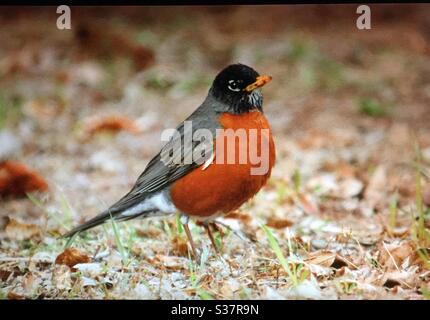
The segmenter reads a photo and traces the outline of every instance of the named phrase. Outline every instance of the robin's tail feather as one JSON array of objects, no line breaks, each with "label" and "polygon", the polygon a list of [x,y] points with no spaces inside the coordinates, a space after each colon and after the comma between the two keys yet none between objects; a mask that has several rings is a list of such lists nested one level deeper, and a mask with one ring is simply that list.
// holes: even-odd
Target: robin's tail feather
[{"label": "robin's tail feather", "polygon": [[78,226],[73,229],[60,237],[63,238],[69,238],[76,234],[94,227],[104,223],[111,218],[115,218],[114,213],[113,213],[109,211],[105,211],[86,222],[81,225]]},{"label": "robin's tail feather", "polygon": [[70,238],[76,234],[92,228],[102,224],[106,222],[112,218],[116,221],[125,221],[136,218],[140,216],[144,217],[151,216],[151,213],[154,213],[154,210],[143,211],[133,215],[125,216],[122,215],[117,212],[113,212],[110,210],[106,210],[88,221],[82,224],[61,236],[61,238]]}]

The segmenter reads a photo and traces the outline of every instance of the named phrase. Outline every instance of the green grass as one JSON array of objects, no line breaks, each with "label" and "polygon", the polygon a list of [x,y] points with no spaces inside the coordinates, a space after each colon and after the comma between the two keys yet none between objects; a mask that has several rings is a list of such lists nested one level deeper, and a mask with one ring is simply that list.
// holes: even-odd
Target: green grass
[{"label": "green grass", "polygon": [[392,231],[396,226],[397,224],[398,208],[397,200],[398,196],[397,193],[396,193],[393,198],[390,202],[389,207],[389,226]]},{"label": "green grass", "polygon": [[73,221],[73,210],[70,205],[64,193],[62,192],[60,192],[60,199],[62,212],[66,218],[65,226],[66,225],[72,225]]},{"label": "green grass", "polygon": [[337,284],[338,290],[348,295],[353,294],[357,291],[358,287],[358,285],[356,281],[352,280],[340,280]]},{"label": "green grass", "polygon": [[330,91],[334,91],[340,87],[345,81],[345,77],[344,66],[338,62],[324,55],[320,55],[317,59],[316,65],[316,69],[318,73],[318,84],[321,89]]},{"label": "green grass", "polygon": [[330,93],[335,91],[345,84],[347,79],[344,65],[322,51],[317,42],[303,34],[297,33],[291,39],[288,44],[289,48],[286,58],[286,62],[293,65],[293,71],[295,68],[297,83],[301,90],[310,91],[318,90]]},{"label": "green grass", "polygon": [[214,231],[214,238],[215,244],[219,251],[222,252],[223,248],[223,246],[222,237],[220,232],[216,231],[215,233]]},{"label": "green grass", "polygon": [[20,118],[21,114],[21,110],[22,102],[20,98],[9,97],[4,94],[0,92],[0,129],[4,128],[7,125],[16,122]]},{"label": "green grass", "polygon": [[389,115],[388,107],[374,99],[370,98],[363,98],[358,102],[358,106],[359,112],[365,115],[375,118],[385,117]]},{"label": "green grass", "polygon": [[426,228],[426,215],[427,211],[424,204],[423,197],[423,176],[421,168],[422,166],[422,156],[421,151],[417,142],[415,145],[416,160],[415,163],[416,178],[415,182],[416,186],[415,202],[416,206],[416,212],[413,216],[412,232],[412,239],[416,244],[417,248],[417,253],[423,262],[425,267],[430,270],[430,256],[426,248],[430,247],[430,230]]},{"label": "green grass", "polygon": [[292,178],[295,192],[298,193],[299,193],[301,188],[302,182],[302,177],[300,171],[301,170],[295,169]]},{"label": "green grass", "polygon": [[146,86],[151,89],[163,91],[165,91],[170,88],[174,85],[174,82],[167,78],[167,77],[160,73],[153,71],[148,74],[146,82]]},{"label": "green grass", "polygon": [[[197,266],[191,256],[191,253],[189,253],[188,260],[189,260],[189,264],[190,280],[192,288],[193,288],[198,296],[203,300],[213,300],[214,298],[207,291],[202,288],[201,287],[199,281],[200,280],[196,274]],[[202,263],[203,261],[204,260],[202,256]]]},{"label": "green grass", "polygon": [[288,188],[284,180],[278,179],[280,180],[275,180],[275,185],[277,197],[277,202],[278,204],[282,204],[285,200],[286,197],[288,193]]},{"label": "green grass", "polygon": [[168,238],[172,238],[173,232],[172,234],[172,230],[169,224],[166,220],[164,220],[162,221],[162,225],[161,229],[165,232],[167,233],[168,237]]},{"label": "green grass", "polygon": [[296,35],[289,41],[288,60],[289,61],[295,63],[295,62],[304,60],[309,59],[312,57],[315,49],[315,43],[307,39],[301,35]]},{"label": "green grass", "polygon": [[180,220],[181,216],[180,214],[176,214],[176,226],[177,234],[181,236],[184,234],[184,229],[182,224]]},{"label": "green grass", "polygon": [[4,97],[0,95],[0,129],[4,127],[6,123],[7,117],[7,108]]},{"label": "green grass", "polygon": [[135,242],[138,241],[138,237],[136,229],[132,227],[128,224],[126,222],[125,226],[127,230],[127,241],[126,246],[130,252],[130,249],[131,251]]},{"label": "green grass", "polygon": [[202,74],[199,74],[195,73],[193,74],[192,74],[184,80],[178,83],[175,87],[175,89],[177,89],[182,92],[187,93],[191,93],[195,91],[195,89],[201,88],[205,88],[211,85],[211,83],[212,79]]},{"label": "green grass", "polygon": [[[302,272],[304,266],[301,264],[295,264],[291,267],[287,261],[280,247],[278,242],[272,232],[267,226],[263,225],[262,227],[268,239],[269,243],[271,247],[282,267],[286,271],[294,286],[298,286],[304,277],[299,277],[299,275],[305,274],[307,278],[306,272]],[[289,241],[289,247],[292,251],[292,246]]]},{"label": "green grass", "polygon": [[117,247],[120,252],[122,259],[122,261],[124,265],[128,265],[129,261],[128,252],[126,251],[124,246],[120,238],[120,237],[117,224],[115,220],[113,218],[110,212],[109,211],[110,216],[110,220],[112,228],[114,234],[115,242]]},{"label": "green grass", "polygon": [[153,47],[158,46],[160,42],[159,35],[157,35],[151,31],[146,29],[142,30],[143,31],[138,32],[135,38],[136,42],[145,46]]},{"label": "green grass", "polygon": [[420,291],[425,299],[428,300],[430,300],[430,290],[426,288],[424,286],[420,288]]}]

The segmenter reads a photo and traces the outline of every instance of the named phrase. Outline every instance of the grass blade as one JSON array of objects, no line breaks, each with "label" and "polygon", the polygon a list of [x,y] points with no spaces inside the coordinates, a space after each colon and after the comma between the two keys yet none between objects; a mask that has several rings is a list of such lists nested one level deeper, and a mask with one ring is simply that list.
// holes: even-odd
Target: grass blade
[{"label": "grass blade", "polygon": [[128,256],[126,251],[121,241],[119,234],[117,225],[111,214],[110,210],[109,212],[111,224],[114,234],[116,244],[120,252],[122,259],[123,262],[126,266],[128,263]]},{"label": "grass blade", "polygon": [[270,229],[265,225],[262,226],[262,227],[268,239],[270,245],[272,249],[276,255],[281,265],[286,272],[293,281],[293,282],[296,287],[298,283],[296,278],[291,271],[287,261],[284,256],[280,247],[278,243]]}]

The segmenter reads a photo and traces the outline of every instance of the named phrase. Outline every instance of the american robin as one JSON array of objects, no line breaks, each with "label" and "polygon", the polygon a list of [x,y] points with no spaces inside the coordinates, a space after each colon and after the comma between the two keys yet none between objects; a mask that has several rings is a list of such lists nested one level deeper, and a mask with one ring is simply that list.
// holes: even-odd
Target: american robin
[{"label": "american robin", "polygon": [[[234,64],[225,68],[216,76],[205,100],[187,119],[176,128],[177,136],[165,144],[160,151],[149,163],[132,188],[127,194],[105,211],[67,233],[63,237],[70,237],[80,232],[104,223],[111,218],[120,221],[128,220],[139,217],[143,218],[171,214],[178,212],[182,215],[181,220],[190,243],[194,257],[199,258],[188,225],[188,219],[192,218],[200,222],[206,229],[212,244],[216,249],[210,228],[215,218],[238,208],[257,193],[265,184],[270,176],[275,160],[275,148],[268,122],[263,113],[263,97],[260,88],[271,80],[271,76],[261,76],[252,68],[242,64]],[[204,143],[194,142],[189,149],[178,143],[187,133],[185,122],[192,124],[191,133],[195,134],[198,129],[207,129],[213,136],[210,152],[201,158],[184,161],[192,153]],[[250,170],[256,166],[250,155],[239,161],[235,155],[233,161],[225,161],[225,155],[231,152],[240,153],[244,141],[247,151],[254,147],[258,154],[263,155],[263,147],[267,145],[267,170],[256,174]],[[241,130],[246,133],[245,138],[238,144],[221,143],[218,149],[220,139],[227,140],[227,131],[234,134]],[[179,149],[181,150],[179,160],[171,154]],[[252,139],[251,131],[256,132],[257,139]],[[224,161],[218,161],[222,156]]]}]

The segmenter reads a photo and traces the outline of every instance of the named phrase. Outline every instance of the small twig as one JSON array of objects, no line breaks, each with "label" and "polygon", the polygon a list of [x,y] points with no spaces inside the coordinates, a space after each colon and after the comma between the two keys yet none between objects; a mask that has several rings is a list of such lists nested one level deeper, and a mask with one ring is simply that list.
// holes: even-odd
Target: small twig
[{"label": "small twig", "polygon": [[386,245],[384,241],[382,241],[384,248],[393,262],[397,270],[400,271],[400,270],[394,258],[386,246]]}]

